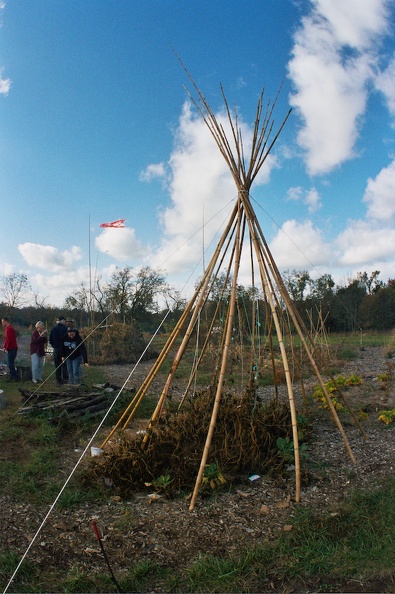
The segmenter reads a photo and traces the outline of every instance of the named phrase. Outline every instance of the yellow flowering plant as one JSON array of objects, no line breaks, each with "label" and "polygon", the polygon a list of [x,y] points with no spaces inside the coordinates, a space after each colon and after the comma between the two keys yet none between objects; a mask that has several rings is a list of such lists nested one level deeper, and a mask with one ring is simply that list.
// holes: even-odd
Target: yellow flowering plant
[{"label": "yellow flowering plant", "polygon": [[393,408],[393,409],[381,411],[379,418],[379,420],[380,420],[387,425],[391,424],[395,419],[395,408]]},{"label": "yellow flowering plant", "polygon": [[[332,404],[337,411],[344,411],[344,406],[338,399],[335,392],[339,393],[338,388],[347,388],[350,386],[358,385],[362,383],[362,377],[352,374],[346,378],[344,375],[340,375],[335,378],[330,380],[324,384],[325,388],[331,399]],[[321,407],[327,409],[328,405],[323,389],[320,385],[316,385],[313,392],[313,398],[319,402]]]}]

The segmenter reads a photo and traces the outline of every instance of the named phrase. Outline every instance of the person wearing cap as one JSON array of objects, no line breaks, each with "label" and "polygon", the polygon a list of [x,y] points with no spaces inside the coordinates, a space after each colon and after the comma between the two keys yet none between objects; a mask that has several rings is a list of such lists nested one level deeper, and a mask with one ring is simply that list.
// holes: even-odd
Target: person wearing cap
[{"label": "person wearing cap", "polygon": [[65,362],[66,362],[68,374],[68,385],[80,385],[81,371],[81,365],[88,365],[87,350],[85,344],[76,328],[69,327],[67,330],[67,335],[63,343],[63,357]]},{"label": "person wearing cap", "polygon": [[67,335],[67,325],[64,316],[59,316],[56,324],[51,330],[49,338],[49,342],[53,349],[53,354],[55,369],[56,379],[58,386],[62,385],[68,381],[68,377],[66,364],[62,361],[63,351],[63,344],[64,340]]},{"label": "person wearing cap", "polygon": [[33,383],[38,383],[43,381],[42,372],[45,359],[45,346],[47,342],[47,331],[42,321],[38,321],[35,325],[35,329],[32,333],[30,347],[32,378]]}]

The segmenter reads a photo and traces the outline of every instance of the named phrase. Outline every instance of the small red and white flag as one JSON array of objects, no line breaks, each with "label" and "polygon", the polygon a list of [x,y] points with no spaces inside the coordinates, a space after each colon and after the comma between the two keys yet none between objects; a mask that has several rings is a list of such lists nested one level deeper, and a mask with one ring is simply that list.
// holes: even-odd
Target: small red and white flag
[{"label": "small red and white flag", "polygon": [[124,222],[125,222],[126,219],[120,219],[112,222],[99,224],[101,225],[99,226],[102,228],[124,228],[125,226]]}]

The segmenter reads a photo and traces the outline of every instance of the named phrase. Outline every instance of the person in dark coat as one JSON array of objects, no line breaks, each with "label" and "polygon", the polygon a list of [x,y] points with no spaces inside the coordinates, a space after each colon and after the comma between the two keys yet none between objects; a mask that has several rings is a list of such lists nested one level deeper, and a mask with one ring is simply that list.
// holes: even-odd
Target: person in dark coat
[{"label": "person in dark coat", "polygon": [[73,385],[80,385],[81,373],[81,365],[88,366],[87,349],[77,329],[75,328],[67,328],[67,335],[63,343],[63,358],[66,362],[68,374],[68,384]]},{"label": "person in dark coat", "polygon": [[67,366],[62,360],[63,354],[63,344],[67,334],[67,327],[65,318],[61,316],[57,319],[57,324],[50,330],[49,342],[53,349],[53,356],[55,368],[56,380],[59,386],[67,383],[68,379]]}]

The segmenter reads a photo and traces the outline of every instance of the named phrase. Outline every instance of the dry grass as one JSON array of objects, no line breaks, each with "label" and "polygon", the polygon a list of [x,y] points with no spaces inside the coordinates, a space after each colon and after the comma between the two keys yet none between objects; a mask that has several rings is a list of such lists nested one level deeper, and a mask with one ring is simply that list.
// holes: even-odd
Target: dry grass
[{"label": "dry grass", "polygon": [[[110,444],[100,458],[92,463],[95,473],[109,478],[122,496],[144,489],[145,484],[164,476],[168,476],[175,491],[188,490],[193,486],[198,472],[210,422],[215,390],[209,388],[192,398],[184,404],[182,411],[176,414],[168,410],[164,412],[148,431],[149,439],[143,448],[141,435],[133,435],[128,431],[124,431],[117,443]],[[223,394],[222,400],[210,449],[208,464],[215,464],[228,483],[237,482],[239,475],[254,471],[267,472],[274,469],[281,470],[283,463],[276,445],[277,437],[291,437],[291,420],[288,406],[272,401],[264,405],[256,398],[253,390],[247,390],[241,397],[233,394]]]}]

